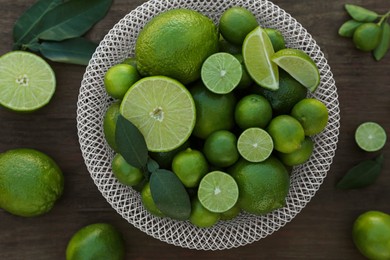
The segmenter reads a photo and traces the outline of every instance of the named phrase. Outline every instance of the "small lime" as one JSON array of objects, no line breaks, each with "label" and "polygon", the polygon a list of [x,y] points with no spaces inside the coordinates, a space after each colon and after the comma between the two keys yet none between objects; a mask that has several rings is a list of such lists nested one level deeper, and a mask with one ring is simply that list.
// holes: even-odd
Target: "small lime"
[{"label": "small lime", "polygon": [[308,160],[311,156],[313,152],[314,147],[314,143],[310,137],[305,137],[304,141],[301,143],[301,147],[295,151],[294,151],[290,153],[278,153],[278,155],[280,159],[285,165],[290,166],[294,166],[302,164]]},{"label": "small lime", "polygon": [[269,37],[272,43],[273,48],[275,52],[276,52],[282,49],[286,48],[284,38],[282,34],[279,30],[271,28],[264,28],[265,31]]},{"label": "small lime", "polygon": [[272,108],[269,102],[265,97],[255,94],[250,94],[240,99],[235,108],[235,112],[234,116],[236,124],[242,129],[246,129],[252,127],[256,127],[265,128],[268,124],[272,118]]},{"label": "small lime", "polygon": [[353,36],[353,41],[357,49],[368,52],[374,50],[378,45],[381,39],[382,31],[382,30],[379,24],[373,23],[364,23],[355,29]]},{"label": "small lime", "polygon": [[150,184],[151,183],[147,182],[142,189],[141,194],[141,200],[146,210],[151,214],[158,217],[164,217],[164,215],[158,208],[153,200],[150,188]]},{"label": "small lime", "polygon": [[209,162],[215,166],[222,167],[227,167],[232,165],[239,159],[239,154],[237,148],[237,139],[235,135],[231,132],[226,130],[221,130],[214,132],[208,136],[204,143],[203,152]]},{"label": "small lime", "polygon": [[247,160],[251,162],[260,162],[266,160],[270,156],[273,151],[274,146],[273,145],[273,141],[270,135],[264,130],[260,128],[249,128],[242,132],[238,139],[237,146],[239,152],[242,157]]},{"label": "small lime", "polygon": [[370,152],[374,152],[379,150],[382,149],[386,142],[387,138],[386,132],[385,131],[383,127],[377,123],[373,122],[366,122],[359,125],[355,132],[355,140],[358,146],[365,151]]},{"label": "small lime", "polygon": [[220,219],[223,220],[229,220],[233,219],[239,215],[241,211],[241,209],[238,204],[237,202],[232,208],[226,211],[221,213],[220,215]]},{"label": "small lime", "polygon": [[118,64],[109,68],[104,77],[104,82],[105,88],[108,94],[112,97],[116,99],[122,99],[126,93],[129,88],[136,82],[140,79],[140,77],[135,67],[127,64]]},{"label": "small lime", "polygon": [[114,175],[118,180],[121,183],[125,185],[130,186],[138,185],[142,180],[144,176],[142,171],[138,168],[134,167],[126,162],[124,158],[119,154],[117,153],[114,157],[112,163],[112,170]]},{"label": "small lime", "polygon": [[218,213],[212,212],[208,210],[202,205],[197,197],[194,197],[191,202],[191,214],[189,218],[190,223],[191,223],[196,226],[201,228],[205,228],[210,227],[216,224],[220,218],[220,214]]},{"label": "small lime", "polygon": [[103,130],[105,138],[105,139],[110,147],[115,151],[117,151],[117,147],[115,137],[116,126],[117,120],[120,114],[120,102],[118,101],[111,104],[106,111],[103,120]]}]

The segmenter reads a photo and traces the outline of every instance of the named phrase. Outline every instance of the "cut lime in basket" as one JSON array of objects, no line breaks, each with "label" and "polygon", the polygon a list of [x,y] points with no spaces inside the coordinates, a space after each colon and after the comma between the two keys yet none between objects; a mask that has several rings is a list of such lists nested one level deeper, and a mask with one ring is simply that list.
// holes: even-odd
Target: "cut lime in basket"
[{"label": "cut lime in basket", "polygon": [[31,53],[23,51],[12,51],[0,57],[0,104],[5,107],[11,110],[21,112],[27,112],[34,111],[48,104],[54,94],[56,87],[56,80],[54,72],[48,63],[40,57]]},{"label": "cut lime in basket", "polygon": [[128,91],[121,102],[120,114],[135,125],[140,131],[144,137],[149,151],[158,152],[163,152],[172,150],[178,147],[186,141],[190,135],[194,127],[196,114],[194,101],[191,95],[185,87],[179,81],[163,76],[153,76],[144,78],[136,82]]},{"label": "cut lime in basket", "polygon": [[248,128],[239,136],[237,144],[237,148],[241,156],[248,161],[253,162],[260,162],[266,160],[270,156],[272,152],[274,147],[273,145],[273,141],[270,135],[263,129],[254,127],[255,128]]},{"label": "cut lime in basket", "polygon": [[377,123],[373,122],[366,122],[359,125],[355,132],[355,140],[358,146],[365,151],[370,152],[374,152],[379,150],[382,149],[386,142],[387,138],[386,132],[385,131],[382,126]]}]

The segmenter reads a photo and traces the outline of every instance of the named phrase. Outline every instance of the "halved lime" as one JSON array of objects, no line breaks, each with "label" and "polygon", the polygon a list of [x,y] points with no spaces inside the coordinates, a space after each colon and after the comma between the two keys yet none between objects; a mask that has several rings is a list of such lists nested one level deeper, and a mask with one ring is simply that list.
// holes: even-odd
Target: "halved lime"
[{"label": "halved lime", "polygon": [[248,161],[253,162],[261,162],[265,160],[270,156],[272,152],[274,147],[273,145],[273,141],[270,135],[264,130],[260,128],[253,127],[247,129],[239,136],[237,144],[237,148],[241,156]]},{"label": "halved lime", "polygon": [[225,212],[233,207],[236,203],[238,199],[239,192],[237,183],[232,176],[228,174],[221,171],[213,171],[206,174],[202,179],[199,185],[198,192],[198,198],[202,205],[207,209],[212,212],[220,213]]},{"label": "halved lime", "polygon": [[301,50],[297,49],[286,48],[279,51],[274,54],[271,58],[273,62],[288,73],[295,79],[307,88],[312,92],[316,90],[320,83],[320,74],[317,66],[308,54]]},{"label": "halved lime", "polygon": [[163,76],[153,76],[143,78],[137,82],[128,90],[121,103],[120,114],[135,125],[140,131],[144,137],[149,151],[158,152],[163,152],[170,151],[178,147],[186,141],[190,135],[195,124],[196,115],[194,102],[192,97],[188,90],[179,81]]},{"label": "halved lime", "polygon": [[377,123],[373,122],[366,122],[359,125],[355,132],[355,139],[358,146],[362,149],[368,152],[374,152],[380,150],[385,145],[387,138],[386,132],[385,131],[383,127]]},{"label": "halved lime", "polygon": [[204,62],[201,69],[201,77],[203,82],[208,89],[213,92],[219,94],[225,94],[231,92],[240,82],[242,75],[242,68],[241,64],[238,59],[231,54],[223,52],[219,52],[221,53],[216,53],[208,57]]},{"label": "halved lime", "polygon": [[0,104],[5,107],[14,111],[24,112],[28,112],[36,110],[48,104],[54,94],[56,86],[56,80],[54,72],[48,63],[40,57],[32,53],[21,51],[12,51],[0,57]]},{"label": "halved lime", "polygon": [[264,88],[274,90],[278,89],[279,82],[278,69],[277,65],[271,61],[271,56],[275,53],[270,39],[265,30],[260,27],[258,27],[248,34],[244,41],[242,51],[243,56],[245,65],[248,72],[252,79],[258,84]]}]

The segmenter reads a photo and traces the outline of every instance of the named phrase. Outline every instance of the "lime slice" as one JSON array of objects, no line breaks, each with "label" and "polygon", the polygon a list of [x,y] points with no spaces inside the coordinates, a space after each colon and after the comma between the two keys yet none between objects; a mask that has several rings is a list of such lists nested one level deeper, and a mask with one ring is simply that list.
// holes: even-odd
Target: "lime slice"
[{"label": "lime slice", "polygon": [[374,152],[380,150],[385,145],[387,138],[386,133],[382,126],[374,122],[365,122],[358,126],[358,127],[355,132],[355,139],[358,146],[362,149],[368,152]]},{"label": "lime slice", "polygon": [[278,66],[271,61],[271,57],[274,53],[274,51],[271,40],[265,31],[260,27],[258,27],[248,34],[245,39],[243,45],[242,52],[246,68],[249,74],[254,81],[261,86],[267,89],[273,90],[277,90],[279,85]]},{"label": "lime slice", "polygon": [[320,83],[320,74],[318,68],[310,56],[301,50],[295,49],[286,48],[279,51],[274,54],[271,59],[275,63],[312,92],[314,92],[317,88]]},{"label": "lime slice", "polygon": [[261,162],[265,160],[270,156],[272,152],[274,147],[273,145],[273,141],[270,135],[264,130],[260,128],[248,128],[239,136],[237,144],[237,148],[241,156],[248,161],[253,162]]},{"label": "lime slice", "polygon": [[121,103],[120,114],[135,125],[140,131],[144,137],[149,151],[158,152],[163,152],[170,151],[178,147],[186,141],[192,132],[195,122],[195,105],[192,97],[188,90],[179,82],[168,77],[162,76],[153,76],[143,78],[134,84],[126,93]]},{"label": "lime slice", "polygon": [[212,212],[220,213],[225,212],[233,207],[236,203],[238,199],[239,192],[237,183],[232,176],[228,174],[221,171],[214,171],[205,175],[202,179],[199,185],[198,192],[198,198],[202,205],[207,209]]},{"label": "lime slice", "polygon": [[203,64],[201,70],[201,77],[203,82],[208,89],[213,92],[219,94],[225,94],[231,92],[240,82],[242,75],[242,68],[241,64],[237,58],[232,55],[228,53],[220,52],[221,53],[216,53],[208,57]]},{"label": "lime slice", "polygon": [[52,69],[48,63],[40,57],[32,53],[21,51],[13,51],[3,55],[0,59],[0,104],[5,107],[14,111],[24,112],[28,112],[36,110],[46,105],[51,99],[55,91],[56,85],[55,75]]}]

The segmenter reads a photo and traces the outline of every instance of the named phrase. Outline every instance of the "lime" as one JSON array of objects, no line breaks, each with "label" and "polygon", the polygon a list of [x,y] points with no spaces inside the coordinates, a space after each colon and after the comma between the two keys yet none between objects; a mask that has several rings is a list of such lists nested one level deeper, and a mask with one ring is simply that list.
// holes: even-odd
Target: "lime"
[{"label": "lime", "polygon": [[237,87],[237,89],[245,89],[249,87],[253,84],[253,80],[252,79],[248,73],[245,65],[243,57],[241,53],[237,54],[234,54],[234,57],[241,63],[242,75],[241,79]]},{"label": "lime", "polygon": [[301,50],[297,49],[286,48],[279,51],[272,55],[271,59],[275,63],[312,92],[316,90],[320,83],[320,74],[317,66],[308,54]]},{"label": "lime", "polygon": [[196,120],[194,100],[186,88],[179,82],[173,79],[162,76],[153,76],[151,77],[146,77],[140,80],[129,89],[122,101],[120,109],[121,114],[138,128],[144,136],[149,151],[161,152],[173,150],[183,144],[188,138],[192,132]]},{"label": "lime", "polygon": [[273,141],[270,135],[264,130],[260,128],[248,128],[239,136],[237,144],[237,148],[241,156],[245,159],[251,162],[260,162],[266,160],[271,154],[273,150]]},{"label": "lime", "polygon": [[121,183],[125,185],[130,186],[138,185],[142,180],[144,176],[143,177],[143,172],[138,168],[134,167],[126,162],[124,158],[119,154],[117,153],[114,157],[112,163],[112,171],[114,175],[118,180]]},{"label": "lime", "polygon": [[314,143],[311,138],[307,136],[301,144],[300,148],[290,153],[278,153],[278,156],[283,163],[288,166],[294,166],[302,164],[307,161],[311,157],[314,147]]},{"label": "lime", "polygon": [[130,65],[134,67],[135,68],[137,68],[136,58],[134,57],[130,57],[125,59],[121,62],[121,63]]},{"label": "lime", "polygon": [[116,123],[118,118],[120,114],[119,109],[120,111],[120,102],[118,101],[111,104],[106,111],[103,120],[103,130],[105,138],[105,139],[110,147],[115,151],[117,151],[117,148],[115,139]]},{"label": "lime", "polygon": [[218,213],[212,212],[208,210],[202,205],[197,197],[194,197],[191,202],[191,213],[189,219],[190,223],[191,223],[196,226],[201,228],[205,228],[210,227],[216,224],[220,218],[220,214]]},{"label": "lime", "polygon": [[224,212],[220,213],[220,219],[223,220],[230,220],[236,217],[240,214],[241,210],[237,202],[232,208]]},{"label": "lime", "polygon": [[158,163],[160,168],[163,169],[171,169],[173,159],[177,153],[178,153],[188,148],[190,144],[188,139],[186,142],[185,142],[177,148],[173,150],[166,152],[151,152],[150,151],[149,156]]},{"label": "lime", "polygon": [[206,174],[202,179],[199,185],[198,192],[198,198],[201,204],[207,209],[212,212],[221,213],[226,211],[232,208],[236,204],[239,194],[239,192],[237,184],[233,177],[226,173],[221,171],[213,171]]},{"label": "lime", "polygon": [[297,119],[291,116],[287,115],[279,115],[271,120],[267,129],[268,132],[271,136],[273,140],[275,150],[284,153],[290,153],[295,151],[299,149],[305,137],[304,129]]},{"label": "lime", "polygon": [[162,13],[152,18],[140,32],[135,45],[135,55],[139,72],[144,76],[162,75],[174,78],[185,84],[192,82],[200,78],[200,73],[202,64],[206,58],[217,51],[219,38],[218,33],[218,29],[211,19],[200,13],[193,10],[185,9],[173,9]]},{"label": "lime", "polygon": [[386,142],[387,138],[386,132],[385,131],[383,127],[377,123],[373,122],[367,122],[360,124],[357,128],[355,132],[355,140],[358,146],[365,151],[370,152],[378,151],[378,150],[382,149]]},{"label": "lime", "polygon": [[215,166],[222,167],[227,167],[232,165],[239,159],[239,154],[237,148],[237,139],[235,135],[231,132],[226,130],[220,130],[214,132],[208,136],[204,143],[203,152],[209,162]]},{"label": "lime", "polygon": [[95,223],[83,227],[74,234],[69,241],[66,250],[66,260],[91,260],[93,259],[120,260],[124,259],[125,255],[125,244],[122,235],[113,225],[106,223]]},{"label": "lime", "polygon": [[326,105],[322,102],[314,98],[305,98],[300,101],[296,104],[294,106],[291,111],[291,115],[298,120],[301,124],[307,136],[312,136],[317,134],[324,130],[328,122],[328,111]]},{"label": "lime", "polygon": [[242,52],[247,71],[253,80],[258,84],[264,88],[274,90],[278,89],[279,76],[278,75],[278,68],[276,64],[271,61],[271,57],[274,53],[272,43],[265,30],[260,27],[258,27],[250,32],[244,40]]},{"label": "lime", "polygon": [[230,8],[229,8],[223,12],[219,22],[219,29],[223,37],[230,42],[239,46],[242,44],[247,34],[249,33],[258,26],[257,20],[253,13],[244,7],[235,6]]},{"label": "lime", "polygon": [[190,188],[198,186],[201,179],[208,171],[208,164],[206,159],[200,151],[191,149],[190,147],[185,150],[180,152],[173,158],[172,165],[172,170],[178,177],[184,185],[186,187]]},{"label": "lime", "polygon": [[135,67],[128,64],[117,64],[107,69],[109,70],[105,73],[104,80],[105,89],[110,96],[116,99],[122,99],[128,90],[134,83],[140,79],[137,69]]},{"label": "lime", "polygon": [[11,150],[0,154],[0,208],[1,208],[15,215],[29,217],[41,215],[51,210],[55,203],[62,194],[63,190],[64,182],[62,171],[53,159],[47,155],[39,151],[32,149],[27,149],[20,148]]},{"label": "lime", "polygon": [[28,112],[36,110],[48,104],[55,92],[56,86],[56,80],[54,72],[48,63],[40,57],[32,53],[21,51],[12,51],[0,57],[0,105],[1,105],[11,110],[21,112]]},{"label": "lime", "polygon": [[151,183],[147,182],[142,189],[141,194],[141,200],[146,210],[151,214],[158,217],[164,217],[164,214],[159,210],[154,201],[151,192],[150,188],[150,184]]},{"label": "lime", "polygon": [[284,38],[282,34],[279,30],[271,28],[264,28],[265,31],[269,37],[272,43],[273,48],[275,52],[276,52],[282,49],[286,48]]},{"label": "lime", "polygon": [[266,98],[262,96],[254,94],[250,94],[250,95],[243,97],[237,104],[235,108],[235,112],[234,116],[236,124],[242,129],[246,129],[252,127],[256,127],[265,128],[268,124],[272,118],[272,108],[270,104]]},{"label": "lime", "polygon": [[263,162],[253,163],[242,159],[237,162],[229,171],[236,181],[239,188],[239,195],[238,204],[242,210],[253,214],[260,215],[266,214],[285,205],[290,183],[290,179],[289,174],[286,168],[279,160],[272,156]]},{"label": "lime", "polygon": [[241,80],[242,74],[242,67],[240,62],[232,54],[221,52],[212,55],[207,58],[203,64],[201,70],[201,77],[203,82],[208,89],[213,92],[219,94],[225,94],[230,92],[237,87]]},{"label": "lime", "polygon": [[374,50],[378,45],[381,39],[382,34],[382,30],[380,25],[376,23],[364,23],[359,26],[358,26],[354,32],[353,37],[353,41],[356,47],[360,50],[368,52]]}]

